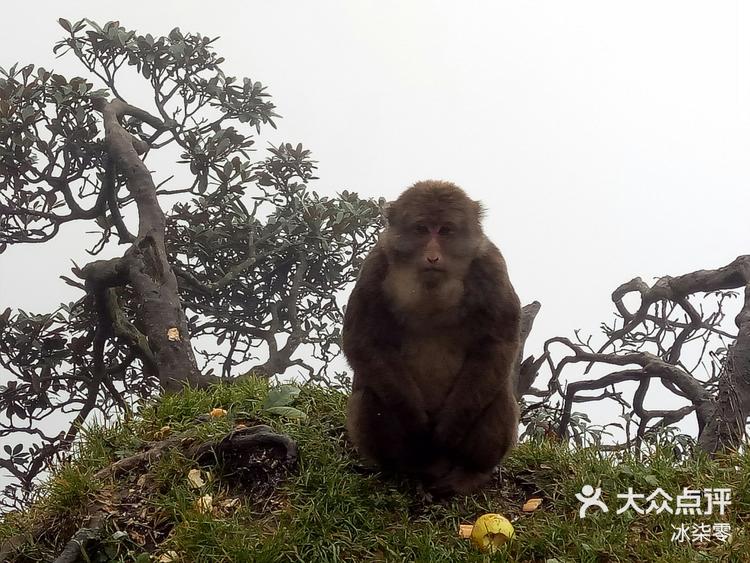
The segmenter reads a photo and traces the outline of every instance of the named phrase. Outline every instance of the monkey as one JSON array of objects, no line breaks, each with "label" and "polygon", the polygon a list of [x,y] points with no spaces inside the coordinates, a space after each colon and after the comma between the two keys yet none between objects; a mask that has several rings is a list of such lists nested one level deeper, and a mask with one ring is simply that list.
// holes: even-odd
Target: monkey
[{"label": "monkey", "polygon": [[509,279],[505,260],[497,247],[485,236],[481,224],[483,207],[452,182],[428,180],[415,183],[385,209],[386,226],[365,259],[343,315],[342,350],[353,371],[352,392],[347,402],[346,427],[349,436],[360,456],[384,469],[409,474],[421,480],[433,497],[471,493],[489,480],[493,471],[517,440],[519,409],[514,394],[512,371],[519,349],[521,309],[519,299]]}]

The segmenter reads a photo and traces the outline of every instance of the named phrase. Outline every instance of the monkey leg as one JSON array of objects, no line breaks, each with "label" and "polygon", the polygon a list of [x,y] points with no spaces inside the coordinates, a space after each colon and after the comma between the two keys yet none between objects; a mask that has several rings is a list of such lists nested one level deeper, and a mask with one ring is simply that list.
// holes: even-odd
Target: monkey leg
[{"label": "monkey leg", "polygon": [[416,421],[402,421],[388,405],[369,388],[365,387],[352,393],[347,404],[347,430],[361,456],[377,463],[386,469],[399,469],[411,472],[419,471],[429,454],[427,450],[427,429],[416,426]]},{"label": "monkey leg", "polygon": [[468,429],[462,442],[450,451],[443,452],[444,457],[438,462],[433,464],[433,471],[443,473],[435,476],[429,486],[437,494],[468,494],[489,480],[493,470],[517,441],[518,413],[518,404],[511,393],[501,393],[481,414]]}]

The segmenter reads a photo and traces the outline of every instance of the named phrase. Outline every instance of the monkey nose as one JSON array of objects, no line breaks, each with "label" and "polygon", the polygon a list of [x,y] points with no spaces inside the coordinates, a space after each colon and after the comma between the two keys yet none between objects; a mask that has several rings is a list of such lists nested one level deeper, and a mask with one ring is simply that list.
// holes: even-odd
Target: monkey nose
[{"label": "monkey nose", "polygon": [[439,259],[439,257],[429,257],[428,255],[427,260],[430,264],[434,264],[438,263]]}]

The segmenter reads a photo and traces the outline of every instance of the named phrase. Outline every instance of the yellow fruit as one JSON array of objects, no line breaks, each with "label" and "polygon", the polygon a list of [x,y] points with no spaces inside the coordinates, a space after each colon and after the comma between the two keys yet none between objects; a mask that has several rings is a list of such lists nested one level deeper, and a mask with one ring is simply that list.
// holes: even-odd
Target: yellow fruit
[{"label": "yellow fruit", "polygon": [[480,516],[474,524],[471,534],[471,541],[480,550],[491,553],[495,552],[498,548],[514,536],[514,530],[510,521],[501,515],[493,513],[491,513]]}]

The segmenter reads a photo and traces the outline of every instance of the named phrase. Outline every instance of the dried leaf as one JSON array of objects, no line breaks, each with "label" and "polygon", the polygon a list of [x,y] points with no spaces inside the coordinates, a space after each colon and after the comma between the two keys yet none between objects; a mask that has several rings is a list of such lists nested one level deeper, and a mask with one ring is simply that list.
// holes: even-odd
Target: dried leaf
[{"label": "dried leaf", "polygon": [[533,512],[539,507],[542,502],[542,498],[531,498],[524,504],[522,508],[523,512]]},{"label": "dried leaf", "polygon": [[175,563],[179,561],[179,556],[176,551],[168,551],[160,556],[156,563]]},{"label": "dried leaf", "polygon": [[473,524],[460,524],[459,527],[459,537],[466,539],[470,538],[473,528]]},{"label": "dried leaf", "polygon": [[222,417],[226,416],[227,412],[225,409],[219,408],[215,408],[210,411],[210,415],[215,418]]},{"label": "dried leaf", "polygon": [[213,500],[211,495],[204,495],[197,500],[196,505],[197,509],[201,512],[205,514],[211,514],[213,507]]},{"label": "dried leaf", "polygon": [[141,546],[143,546],[146,544],[146,540],[144,535],[134,530],[130,530],[128,533],[132,541]]},{"label": "dried leaf", "polygon": [[179,329],[175,327],[171,327],[173,328],[169,328],[167,332],[167,336],[169,341],[180,341],[181,339]]},{"label": "dried leaf", "polygon": [[198,489],[202,487],[206,484],[202,477],[200,469],[191,469],[188,474],[188,481],[192,489]]},{"label": "dried leaf", "polygon": [[222,500],[219,504],[219,509],[225,514],[230,514],[236,511],[240,506],[241,502],[239,498],[230,498]]}]

